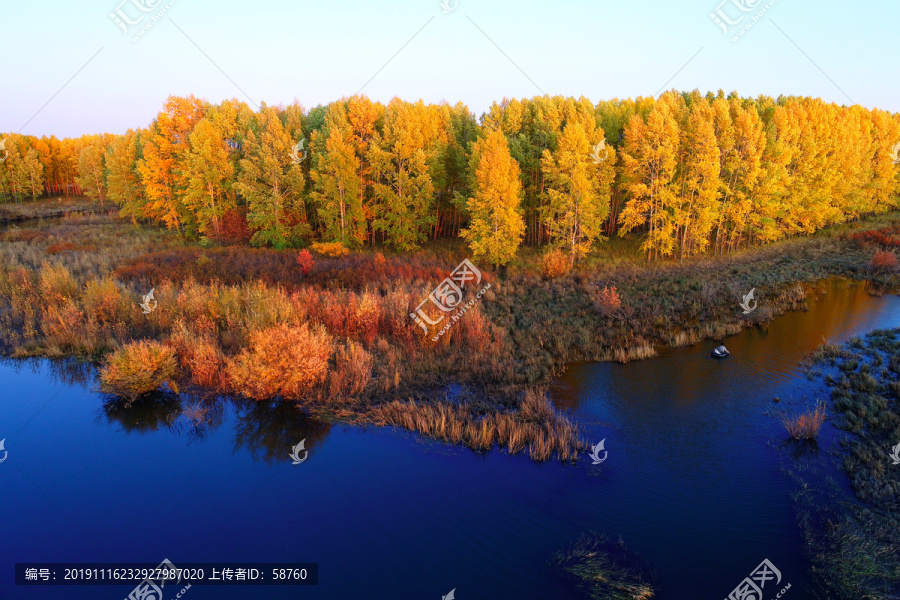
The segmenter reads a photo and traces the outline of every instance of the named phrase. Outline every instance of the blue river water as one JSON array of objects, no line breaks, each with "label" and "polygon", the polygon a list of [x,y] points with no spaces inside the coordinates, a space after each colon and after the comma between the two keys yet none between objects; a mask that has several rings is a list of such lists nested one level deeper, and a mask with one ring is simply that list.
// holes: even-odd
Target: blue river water
[{"label": "blue river water", "polygon": [[[194,586],[181,596],[188,599],[440,599],[454,588],[457,600],[578,598],[570,583],[548,568],[547,558],[588,531],[619,537],[656,570],[659,600],[724,598],[766,558],[780,570],[787,600],[813,598],[792,500],[792,483],[783,473],[779,448],[785,436],[773,410],[800,411],[825,393],[801,373],[801,359],[824,340],[839,341],[880,328],[900,326],[900,297],[869,295],[862,286],[826,281],[810,299],[810,310],[779,316],[765,329],[751,328],[724,340],[733,356],[723,361],[710,358],[711,340],[624,365],[608,363],[574,365],[551,389],[555,403],[581,422],[592,444],[604,439],[609,458],[599,466],[584,457],[574,466],[550,462],[541,464],[497,450],[483,455],[392,430],[313,423],[291,406],[223,400],[216,404],[205,427],[195,429],[179,411],[193,403],[187,399],[159,399],[126,408],[96,391],[92,368],[47,360],[0,363],[0,435],[8,455],[0,465],[0,599],[123,600],[135,586],[14,586],[14,563],[51,562],[306,562],[319,564],[319,585],[303,587]],[[310,458],[294,466],[288,452],[303,438]],[[769,584],[765,598],[778,592]]]}]

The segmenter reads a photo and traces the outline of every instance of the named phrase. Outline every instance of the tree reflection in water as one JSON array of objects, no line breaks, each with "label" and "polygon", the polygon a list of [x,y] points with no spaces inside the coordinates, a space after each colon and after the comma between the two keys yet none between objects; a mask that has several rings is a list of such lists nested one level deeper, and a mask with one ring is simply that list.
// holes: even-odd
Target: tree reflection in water
[{"label": "tree reflection in water", "polygon": [[331,425],[308,417],[296,404],[279,401],[256,401],[244,399],[236,399],[232,401],[236,417],[234,451],[244,448],[248,449],[255,460],[262,460],[266,462],[289,460],[288,456],[292,447],[305,439],[305,449],[312,453],[315,446],[326,439],[331,429]]},{"label": "tree reflection in water", "polygon": [[256,401],[244,399],[229,399],[158,392],[146,395],[133,402],[115,398],[108,399],[101,408],[97,420],[121,426],[126,432],[136,431],[142,433],[163,429],[171,433],[186,436],[189,445],[195,441],[202,440],[225,422],[229,403],[233,408],[235,423],[234,452],[247,448],[254,460],[268,462],[288,460],[292,446],[305,439],[305,449],[311,451],[330,434],[331,425],[308,417],[297,404],[278,401]]},{"label": "tree reflection in water", "polygon": [[181,412],[182,404],[179,396],[172,393],[155,392],[157,393],[147,394],[132,402],[119,398],[111,398],[105,401],[100,412],[101,421],[104,416],[109,424],[117,423],[127,432],[136,431],[142,433],[157,430],[161,427],[166,430],[174,432],[178,430],[176,422]]}]

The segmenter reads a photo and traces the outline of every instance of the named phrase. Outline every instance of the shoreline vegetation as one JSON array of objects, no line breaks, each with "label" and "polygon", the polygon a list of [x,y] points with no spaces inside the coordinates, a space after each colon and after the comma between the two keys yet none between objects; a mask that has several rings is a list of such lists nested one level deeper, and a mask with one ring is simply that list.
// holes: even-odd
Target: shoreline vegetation
[{"label": "shoreline vegetation", "polygon": [[[435,439],[483,451],[498,448],[527,453],[532,459],[573,461],[589,447],[575,422],[554,409],[544,390],[573,361],[634,360],[654,355],[658,346],[681,346],[734,333],[747,326],[763,325],[776,314],[805,307],[805,285],[829,277],[848,277],[886,286],[895,280],[896,265],[872,264],[877,253],[890,251],[899,231],[896,212],[824,230],[819,234],[717,257],[695,258],[682,262],[647,262],[631,239],[616,247],[599,248],[571,273],[550,278],[528,255],[482,275],[494,286],[436,345],[425,337],[408,314],[467,253],[462,244],[439,241],[419,253],[355,252],[334,257],[315,250],[299,261],[298,252],[238,246],[205,248],[165,229],[132,223],[104,206],[91,214],[70,214],[56,222],[8,228],[0,235],[0,345],[7,356],[79,357],[101,362],[100,387],[129,403],[161,391],[210,398],[220,395],[260,399],[278,398],[301,406],[309,415],[322,420],[398,427]],[[744,316],[738,303],[751,285],[758,290],[759,308]],[[150,289],[155,289],[155,309],[145,315],[140,306]]]},{"label": "shoreline vegetation", "polygon": [[[864,600],[895,600],[900,598],[900,466],[892,463],[892,449],[900,443],[900,329],[875,331],[841,345],[826,344],[818,348],[809,359],[808,373],[811,378],[822,381],[831,391],[828,407],[829,419],[838,431],[834,458],[818,458],[815,453],[793,469],[799,488],[795,495],[801,528],[808,547],[814,574],[825,595]],[[829,473],[831,460],[849,479],[849,487],[837,483]]]},{"label": "shoreline vegetation", "polygon": [[[728,335],[805,305],[805,283],[836,276],[890,283],[896,275],[900,170],[893,159],[900,134],[900,114],[791,96],[743,98],[736,94],[671,91],[657,97],[602,101],[560,96],[502,100],[478,118],[463,103],[377,102],[358,95],[308,109],[298,104],[253,108],[235,98],[214,104],[192,96],[170,97],[152,123],[121,135],[104,134],[68,139],[7,134],[0,172],[0,201],[17,215],[54,215],[52,202],[26,203],[44,196],[86,196],[100,203],[97,212],[69,214],[38,228],[7,227],[0,245],[0,345],[9,356],[80,356],[101,362],[101,388],[130,402],[159,390],[291,401],[318,418],[397,426],[482,451],[498,445],[541,459],[573,460],[587,447],[575,423],[553,409],[545,387],[575,361],[638,360],[655,355],[658,346],[681,346]],[[447,308],[430,295],[464,259],[479,266],[483,298],[456,288],[465,315],[438,312]],[[753,289],[760,305],[745,317],[738,302]],[[453,327],[423,332],[417,323],[439,322]]]}]

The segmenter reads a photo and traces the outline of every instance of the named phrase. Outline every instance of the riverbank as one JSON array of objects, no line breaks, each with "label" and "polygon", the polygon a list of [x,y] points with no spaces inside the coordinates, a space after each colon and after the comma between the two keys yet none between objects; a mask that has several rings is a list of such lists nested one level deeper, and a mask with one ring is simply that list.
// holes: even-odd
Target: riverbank
[{"label": "riverbank", "polygon": [[900,347],[900,329],[876,331],[840,346],[826,344],[816,351],[810,365],[810,376],[826,384],[832,394],[828,407],[832,423],[841,433],[836,449],[837,465],[849,479],[850,490],[816,473],[823,467],[814,465],[796,469],[800,488],[796,496],[801,516],[800,521],[812,564],[824,590],[831,596],[872,600],[895,600],[900,597],[900,463],[891,456],[900,452]]},{"label": "riverbank", "polygon": [[[0,345],[9,356],[77,356],[103,362],[102,382],[106,390],[131,399],[161,388],[201,395],[229,394],[254,398],[277,396],[300,403],[309,413],[323,419],[397,426],[483,451],[498,445],[512,452],[527,450],[536,461],[556,456],[569,461],[587,448],[575,424],[554,410],[541,390],[573,361],[633,360],[654,355],[659,346],[678,346],[734,333],[746,326],[763,325],[777,313],[804,308],[805,283],[836,276],[889,282],[895,274],[869,268],[875,247],[848,234],[887,228],[899,215],[891,215],[736,254],[676,263],[647,263],[628,249],[631,240],[614,241],[598,250],[581,270],[553,279],[542,274],[538,261],[527,255],[509,267],[503,277],[483,267],[483,278],[492,288],[435,344],[408,316],[467,254],[463,245],[442,243],[416,254],[394,255],[371,251],[342,256],[232,247],[208,248],[188,244],[171,232],[133,224],[112,214],[68,215],[60,223],[12,229],[0,236]],[[745,315],[740,302],[754,289],[754,310]]]}]

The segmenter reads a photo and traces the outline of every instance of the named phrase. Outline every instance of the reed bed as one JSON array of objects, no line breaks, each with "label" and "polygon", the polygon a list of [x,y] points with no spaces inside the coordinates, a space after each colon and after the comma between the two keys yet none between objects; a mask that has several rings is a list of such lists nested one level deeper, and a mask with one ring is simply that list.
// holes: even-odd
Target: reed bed
[{"label": "reed bed", "polygon": [[371,417],[377,424],[393,426],[416,432],[429,438],[465,446],[478,451],[489,451],[496,446],[513,454],[526,451],[533,461],[547,461],[555,455],[560,461],[576,461],[579,452],[587,449],[590,445],[580,438],[579,428],[573,421],[557,412],[543,393],[528,390],[517,410],[479,415],[468,404],[426,403],[396,401],[376,407]]},{"label": "reed bed", "polygon": [[585,533],[568,548],[555,553],[549,560],[550,567],[570,579],[584,596],[593,600],[649,600],[655,596],[654,574],[644,560],[629,551],[621,538],[614,542],[605,535]]}]

